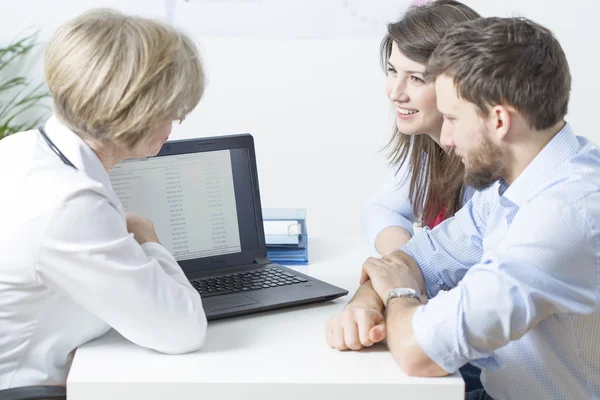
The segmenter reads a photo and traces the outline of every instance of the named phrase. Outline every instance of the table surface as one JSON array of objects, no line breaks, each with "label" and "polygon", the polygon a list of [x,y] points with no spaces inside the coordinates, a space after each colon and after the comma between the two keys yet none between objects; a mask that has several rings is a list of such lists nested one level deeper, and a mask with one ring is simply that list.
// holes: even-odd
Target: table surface
[{"label": "table surface", "polygon": [[438,378],[409,377],[402,373],[384,343],[359,352],[339,352],[326,346],[324,330],[326,320],[340,311],[358,287],[359,272],[363,261],[371,254],[365,241],[356,240],[315,240],[309,243],[311,265],[294,267],[299,271],[349,290],[349,296],[332,301],[209,322],[206,345],[198,352],[182,355],[166,355],[134,345],[112,330],[105,335],[81,347],[77,350],[67,382],[69,400],[122,399],[195,399],[209,395],[226,399],[230,398],[259,399],[284,397],[288,399],[344,397],[350,399],[376,395],[389,396],[419,396],[424,399],[464,399],[464,384],[460,375]]}]

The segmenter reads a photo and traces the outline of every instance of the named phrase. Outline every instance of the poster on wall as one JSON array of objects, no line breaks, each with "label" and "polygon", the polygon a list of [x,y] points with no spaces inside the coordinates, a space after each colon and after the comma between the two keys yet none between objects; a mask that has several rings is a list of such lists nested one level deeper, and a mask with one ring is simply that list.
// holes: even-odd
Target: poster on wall
[{"label": "poster on wall", "polygon": [[397,0],[225,0],[165,0],[166,12],[166,20],[175,26],[198,37],[209,36],[258,38],[346,38],[381,37],[385,33],[387,24],[396,20],[400,14],[413,5],[423,3],[423,1]]}]

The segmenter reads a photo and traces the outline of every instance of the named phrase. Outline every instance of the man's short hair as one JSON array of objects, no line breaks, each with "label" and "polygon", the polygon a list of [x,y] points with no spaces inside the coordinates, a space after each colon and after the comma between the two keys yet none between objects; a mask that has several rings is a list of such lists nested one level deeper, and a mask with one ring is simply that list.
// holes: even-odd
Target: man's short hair
[{"label": "man's short hair", "polygon": [[475,105],[483,117],[487,116],[491,107],[501,104],[514,107],[533,129],[540,130],[549,128],[564,119],[567,112],[571,85],[571,77],[567,60],[563,50],[551,31],[526,18],[482,18],[459,24],[449,30],[434,52],[427,66],[426,79],[431,81],[442,74],[453,79],[459,97]]}]

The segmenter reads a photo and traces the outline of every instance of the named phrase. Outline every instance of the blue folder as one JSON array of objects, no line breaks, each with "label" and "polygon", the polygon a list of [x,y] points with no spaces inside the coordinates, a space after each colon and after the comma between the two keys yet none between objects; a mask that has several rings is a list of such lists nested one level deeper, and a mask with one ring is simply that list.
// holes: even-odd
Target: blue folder
[{"label": "blue folder", "polygon": [[263,208],[263,221],[297,221],[300,225],[300,232],[297,236],[297,244],[294,236],[292,239],[281,237],[281,234],[269,234],[269,232],[265,232],[267,251],[267,255],[272,262],[287,265],[308,265],[308,240],[306,220],[306,209],[284,208]]}]

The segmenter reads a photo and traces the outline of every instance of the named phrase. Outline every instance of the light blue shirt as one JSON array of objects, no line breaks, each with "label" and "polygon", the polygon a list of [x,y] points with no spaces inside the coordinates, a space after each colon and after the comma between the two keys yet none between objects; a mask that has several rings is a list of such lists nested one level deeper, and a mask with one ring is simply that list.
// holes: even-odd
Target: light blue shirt
[{"label": "light blue shirt", "polygon": [[600,399],[600,150],[585,139],[575,136],[567,124],[545,147],[510,186],[500,181],[485,191],[478,192],[455,216],[432,230],[422,229],[403,249],[416,260],[422,271],[430,298],[445,290],[415,312],[412,326],[417,339],[427,355],[450,374],[469,361],[482,368],[482,383],[488,394],[496,400],[511,399]]}]

